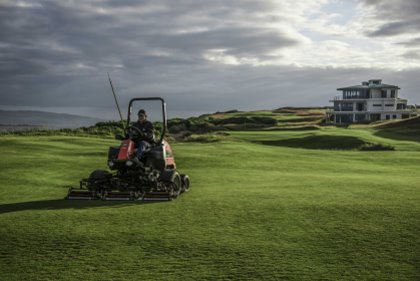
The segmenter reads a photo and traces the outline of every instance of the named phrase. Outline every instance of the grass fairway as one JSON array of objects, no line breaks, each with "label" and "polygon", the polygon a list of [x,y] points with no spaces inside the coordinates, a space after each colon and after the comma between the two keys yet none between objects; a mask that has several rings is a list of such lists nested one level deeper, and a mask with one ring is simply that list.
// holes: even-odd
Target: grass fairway
[{"label": "grass fairway", "polygon": [[[165,203],[136,203],[63,201],[68,185],[77,185],[79,179],[88,175],[92,170],[105,167],[108,146],[117,141],[82,137],[1,137],[0,190],[0,280],[280,280],[420,280],[420,142],[381,138],[368,129],[324,129],[310,131],[235,132],[226,141],[213,143],[173,143],[178,169],[190,175],[192,182],[191,190],[174,201]],[[354,149],[358,141],[369,141],[394,146],[396,151],[358,151]],[[325,142],[335,143],[341,139],[346,140],[350,146],[328,150]]]}]

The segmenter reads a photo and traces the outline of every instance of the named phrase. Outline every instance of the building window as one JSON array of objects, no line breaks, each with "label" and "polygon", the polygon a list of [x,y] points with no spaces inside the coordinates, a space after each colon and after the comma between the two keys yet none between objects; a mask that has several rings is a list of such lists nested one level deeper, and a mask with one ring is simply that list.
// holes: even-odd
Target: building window
[{"label": "building window", "polygon": [[364,114],[356,114],[355,116],[356,120],[355,121],[359,122],[367,120],[366,119],[366,115]]},{"label": "building window", "polygon": [[336,102],[335,100],[334,105],[334,111],[340,111],[340,106],[339,102]]},{"label": "building window", "polygon": [[392,107],[395,105],[393,104],[385,104],[385,106]]},{"label": "building window", "polygon": [[390,115],[386,115],[386,120],[389,120],[390,119]]},{"label": "building window", "polygon": [[391,98],[395,98],[395,92],[396,94],[395,89],[394,89],[392,90],[391,91]]},{"label": "building window", "polygon": [[342,103],[342,107],[341,110],[344,111],[353,111],[353,103]]},{"label": "building window", "polygon": [[373,107],[382,107],[382,104],[373,104]]},{"label": "building window", "polygon": [[381,115],[379,114],[370,114],[370,121],[377,121],[381,119]]},{"label": "building window", "polygon": [[343,93],[343,99],[354,99],[367,98],[367,93],[364,89],[363,91],[359,90],[344,90]]},{"label": "building window", "polygon": [[338,116],[339,118],[338,122],[339,121],[341,123],[352,123],[353,121],[353,116],[351,115],[342,115]]},{"label": "building window", "polygon": [[397,115],[393,115],[393,119],[397,119]]},{"label": "building window", "polygon": [[387,91],[385,90],[381,90],[381,96],[382,98],[386,98],[387,96]]}]

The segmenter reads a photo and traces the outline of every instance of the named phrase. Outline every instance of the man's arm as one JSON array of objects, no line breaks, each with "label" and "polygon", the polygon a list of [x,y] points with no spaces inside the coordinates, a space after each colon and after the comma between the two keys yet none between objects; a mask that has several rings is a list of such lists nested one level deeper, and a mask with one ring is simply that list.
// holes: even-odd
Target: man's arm
[{"label": "man's arm", "polygon": [[146,125],[146,131],[144,135],[145,140],[152,142],[154,142],[154,129],[153,124],[149,121]]}]

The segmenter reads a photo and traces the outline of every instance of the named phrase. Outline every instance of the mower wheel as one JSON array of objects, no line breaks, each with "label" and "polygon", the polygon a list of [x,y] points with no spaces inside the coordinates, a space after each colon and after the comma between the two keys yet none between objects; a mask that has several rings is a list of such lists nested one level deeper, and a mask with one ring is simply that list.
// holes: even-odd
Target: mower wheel
[{"label": "mower wheel", "polygon": [[182,188],[182,183],[180,174],[177,172],[175,172],[175,173],[172,184],[173,189],[172,193],[172,197],[175,198],[176,198],[180,195]]},{"label": "mower wheel", "polygon": [[181,173],[181,177],[182,187],[181,192],[188,192],[190,187],[190,179],[188,175],[182,174]]},{"label": "mower wheel", "polygon": [[96,170],[92,172],[89,177],[90,180],[100,180],[109,178],[111,175],[111,173],[105,170]]}]

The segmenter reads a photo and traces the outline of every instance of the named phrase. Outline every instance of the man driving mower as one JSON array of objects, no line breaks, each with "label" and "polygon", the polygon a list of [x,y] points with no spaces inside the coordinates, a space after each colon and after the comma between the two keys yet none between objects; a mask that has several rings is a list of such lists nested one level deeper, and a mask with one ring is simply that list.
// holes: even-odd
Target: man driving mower
[{"label": "man driving mower", "polygon": [[137,122],[132,125],[135,129],[131,132],[129,137],[136,143],[136,149],[137,147],[136,156],[139,161],[144,154],[144,153],[150,150],[151,145],[155,143],[154,132],[154,128],[152,122],[147,120],[147,115],[144,109],[140,109],[138,113],[138,118]]},{"label": "man driving mower", "polygon": [[[166,102],[161,98],[155,97],[131,98],[128,108],[128,114],[124,130],[124,136],[117,134],[116,139],[121,140],[121,145],[109,147],[107,163],[109,170],[98,169],[93,171],[88,178],[81,179],[79,187],[70,187],[66,199],[71,200],[125,200],[160,201],[166,201],[175,199],[183,192],[189,191],[190,180],[188,175],[179,173],[176,167],[174,156],[170,145],[164,138],[167,127]],[[133,103],[138,101],[160,101],[162,106],[162,125],[159,131],[159,138],[155,140],[153,124],[148,121],[145,110],[139,110],[138,115],[138,121],[133,124],[130,121]]]}]

